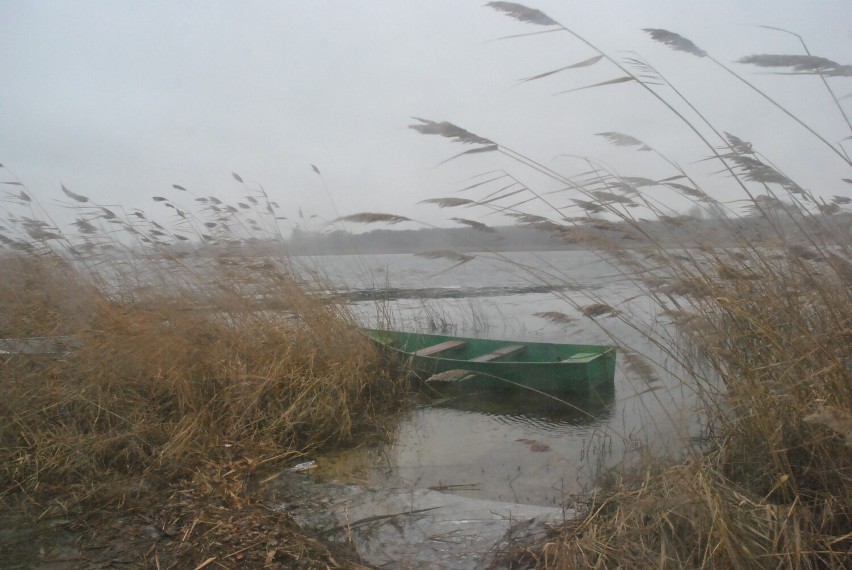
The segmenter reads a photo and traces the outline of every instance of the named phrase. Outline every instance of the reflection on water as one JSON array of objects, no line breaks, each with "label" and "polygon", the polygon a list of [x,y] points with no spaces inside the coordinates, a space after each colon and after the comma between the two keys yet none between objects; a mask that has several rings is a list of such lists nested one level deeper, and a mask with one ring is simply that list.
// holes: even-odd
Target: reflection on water
[{"label": "reflection on water", "polygon": [[600,428],[610,422],[614,407],[614,395],[611,390],[600,393],[560,400],[530,392],[497,393],[473,392],[447,397],[409,411],[400,420],[391,444],[380,449],[372,448],[343,453],[321,459],[320,477],[342,479],[387,488],[440,490],[471,498],[529,504],[561,506],[568,495],[587,491],[596,470],[611,452],[610,439]]},{"label": "reflection on water", "polygon": [[[598,429],[607,423],[612,412],[612,399],[588,398],[570,399],[563,403],[534,393],[508,395],[477,393],[465,394],[413,410],[400,425],[395,445],[388,449],[398,477],[415,486],[452,490],[468,497],[530,504],[562,505],[566,494],[582,492],[590,483],[589,470],[595,468],[584,450]],[[597,438],[606,438],[601,432]]]},{"label": "reflection on water", "polygon": [[528,391],[519,390],[510,392],[498,391],[486,391],[464,392],[436,400],[431,407],[440,408],[485,415],[512,428],[513,426],[531,431],[566,435],[574,431],[576,427],[607,423],[613,411],[614,393],[611,389],[598,391],[587,394],[572,394],[560,397]]}]

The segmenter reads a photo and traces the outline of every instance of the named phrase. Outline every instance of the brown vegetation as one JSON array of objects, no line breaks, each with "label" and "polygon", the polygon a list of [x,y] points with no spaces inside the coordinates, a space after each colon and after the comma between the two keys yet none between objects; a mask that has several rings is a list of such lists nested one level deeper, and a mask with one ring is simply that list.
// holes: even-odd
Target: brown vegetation
[{"label": "brown vegetation", "polygon": [[852,387],[849,382],[849,325],[852,321],[848,287],[826,263],[800,268],[759,264],[753,279],[716,281],[710,277],[703,280],[696,319],[683,326],[719,375],[721,386],[704,385],[716,418],[708,444],[683,463],[668,467],[647,465],[618,478],[584,507],[587,514],[528,551],[529,556],[545,568],[606,567],[696,567],[719,568],[770,567],[841,567],[848,562],[852,521],[850,514]]},{"label": "brown vegetation", "polygon": [[[265,254],[241,236],[221,234],[191,251],[162,242],[126,243],[94,228],[107,214],[88,204],[80,212],[86,230],[82,239],[39,224],[36,234],[16,224],[4,239],[21,250],[0,256],[0,339],[35,338],[29,351],[12,350],[0,356],[0,442],[0,498],[5,516],[14,521],[64,520],[62,528],[76,536],[84,559],[69,563],[88,565],[113,557],[132,567],[193,568],[215,559],[215,567],[244,567],[247,563],[290,568],[300,559],[308,566],[351,567],[355,565],[304,534],[288,516],[265,507],[257,491],[259,474],[294,463],[312,450],[344,443],[380,425],[380,417],[398,404],[403,386],[383,370],[374,349],[358,332],[343,306],[309,294],[286,260]],[[16,562],[22,551],[7,544],[0,552],[8,563]],[[139,227],[123,219],[128,236],[140,236]],[[43,337],[64,340],[60,345],[45,345]],[[150,228],[162,234],[172,233],[159,224]]]}]

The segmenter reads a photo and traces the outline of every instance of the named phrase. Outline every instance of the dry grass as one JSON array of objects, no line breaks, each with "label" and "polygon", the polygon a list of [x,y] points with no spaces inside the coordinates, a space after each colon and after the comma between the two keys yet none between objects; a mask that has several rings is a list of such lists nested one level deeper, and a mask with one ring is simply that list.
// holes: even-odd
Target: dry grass
[{"label": "dry grass", "polygon": [[[185,538],[160,546],[158,562],[171,559],[177,567],[194,567],[210,556],[224,556],[223,539],[248,548],[238,556],[217,562],[218,567],[240,567],[257,555],[247,540],[278,540],[274,554],[258,563],[283,563],[304,547],[303,559],[336,567],[351,566],[302,534],[287,516],[267,510],[244,482],[261,471],[295,462],[310,451],[351,441],[357,434],[380,427],[380,418],[398,405],[403,386],[384,371],[372,345],[360,335],[343,306],[307,292],[273,238],[252,240],[222,231],[204,246],[177,246],[176,230],[153,224],[159,242],[127,243],[97,229],[86,221],[83,237],[61,233],[47,223],[35,227],[42,233],[47,226],[59,237],[47,239],[17,224],[5,241],[24,245],[0,255],[0,338],[73,336],[72,350],[59,354],[8,354],[0,357],[0,381],[4,395],[0,405],[0,494],[7,512],[31,513],[34,518],[69,516],[91,541],[93,528],[104,536],[110,517],[134,513],[160,530],[173,526]],[[194,218],[200,232],[223,225],[222,219]],[[252,521],[265,530],[245,535],[239,527]],[[141,235],[134,221],[121,220],[129,236]],[[31,194],[11,206],[33,207]],[[86,202],[80,220],[99,207]],[[223,206],[207,213],[220,217]],[[232,225],[240,220],[225,210]],[[225,494],[230,498],[219,505],[217,496]]]},{"label": "dry grass", "polygon": [[852,473],[852,448],[849,444],[852,394],[848,368],[851,308],[846,287],[832,270],[811,268],[807,275],[808,289],[789,290],[796,282],[786,270],[773,274],[765,267],[754,280],[707,281],[699,315],[705,326],[691,328],[704,350],[703,354],[717,369],[725,387],[708,394],[715,409],[714,437],[685,463],[645,469],[620,477],[586,505],[586,515],[529,551],[527,555],[543,568],[609,567],[734,568],[833,568],[848,565]]}]

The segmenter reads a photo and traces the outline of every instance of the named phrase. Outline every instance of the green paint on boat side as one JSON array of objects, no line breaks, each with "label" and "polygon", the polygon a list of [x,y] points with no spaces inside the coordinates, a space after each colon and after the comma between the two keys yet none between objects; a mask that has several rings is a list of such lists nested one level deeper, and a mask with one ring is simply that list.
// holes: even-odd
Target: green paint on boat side
[{"label": "green paint on boat side", "polygon": [[497,389],[506,389],[520,386],[548,392],[582,392],[613,387],[616,353],[614,348],[609,346],[525,342],[483,339],[431,334],[398,332],[374,329],[362,329],[365,334],[423,378],[453,371],[470,371],[469,375],[459,374],[466,387]]}]

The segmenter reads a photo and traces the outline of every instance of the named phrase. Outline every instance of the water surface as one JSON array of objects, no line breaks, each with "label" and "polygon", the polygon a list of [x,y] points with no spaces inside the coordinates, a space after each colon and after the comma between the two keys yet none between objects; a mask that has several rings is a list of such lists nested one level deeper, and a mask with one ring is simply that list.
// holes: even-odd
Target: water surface
[{"label": "water surface", "polygon": [[[303,267],[322,274],[347,296],[362,325],[423,332],[436,331],[463,336],[542,342],[620,345],[614,390],[559,401],[533,394],[503,396],[487,392],[452,396],[404,413],[388,444],[379,449],[361,449],[320,460],[320,477],[410,490],[431,489],[486,500],[552,506],[563,505],[572,495],[589,491],[604,470],[643,451],[677,452],[699,427],[695,394],[682,380],[674,361],[649,338],[666,339],[671,332],[665,319],[656,314],[655,303],[628,278],[593,251],[562,251],[533,253],[479,254],[474,260],[451,269],[451,262],[404,255],[336,256],[295,259]],[[584,317],[578,309],[596,303],[608,303],[626,317]],[[645,355],[650,368],[639,374],[630,366],[629,351]],[[535,313],[560,312],[574,319],[568,324],[557,324]]]}]

